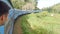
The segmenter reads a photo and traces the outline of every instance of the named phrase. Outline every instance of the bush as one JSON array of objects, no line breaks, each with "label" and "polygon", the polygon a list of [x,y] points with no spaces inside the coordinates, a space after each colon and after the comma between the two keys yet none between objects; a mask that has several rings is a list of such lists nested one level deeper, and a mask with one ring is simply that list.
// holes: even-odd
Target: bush
[{"label": "bush", "polygon": [[41,11],[41,16],[44,17],[48,15],[48,12],[47,11],[43,11],[42,13]]},{"label": "bush", "polygon": [[47,16],[48,15],[48,11],[44,11],[39,13],[38,12],[37,17],[41,18]]}]

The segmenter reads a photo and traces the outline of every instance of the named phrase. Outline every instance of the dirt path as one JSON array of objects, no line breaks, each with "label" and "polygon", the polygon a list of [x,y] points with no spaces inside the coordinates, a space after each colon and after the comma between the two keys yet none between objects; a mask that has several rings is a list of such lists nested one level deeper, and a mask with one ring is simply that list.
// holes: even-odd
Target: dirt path
[{"label": "dirt path", "polygon": [[17,18],[19,19],[15,21],[14,29],[13,30],[13,34],[22,34],[22,29],[20,23],[20,18]]}]

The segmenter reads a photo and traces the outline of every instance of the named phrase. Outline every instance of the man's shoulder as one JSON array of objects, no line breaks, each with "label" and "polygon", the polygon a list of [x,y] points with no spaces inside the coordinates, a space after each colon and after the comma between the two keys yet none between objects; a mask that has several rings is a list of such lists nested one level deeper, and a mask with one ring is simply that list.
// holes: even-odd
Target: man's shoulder
[{"label": "man's shoulder", "polygon": [[0,33],[3,34],[4,34],[4,25],[0,26]]}]

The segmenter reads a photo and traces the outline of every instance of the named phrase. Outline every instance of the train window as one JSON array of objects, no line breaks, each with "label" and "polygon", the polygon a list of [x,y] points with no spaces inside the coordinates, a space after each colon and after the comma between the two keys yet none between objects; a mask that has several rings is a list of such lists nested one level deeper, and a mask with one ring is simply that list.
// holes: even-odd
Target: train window
[{"label": "train window", "polygon": [[[60,0],[11,0],[11,2],[14,8],[14,13],[13,11],[14,15],[13,18],[16,18],[14,19],[15,21],[13,23],[13,31],[12,29],[13,34],[60,34]],[[12,24],[12,23],[11,22],[11,24]]]}]

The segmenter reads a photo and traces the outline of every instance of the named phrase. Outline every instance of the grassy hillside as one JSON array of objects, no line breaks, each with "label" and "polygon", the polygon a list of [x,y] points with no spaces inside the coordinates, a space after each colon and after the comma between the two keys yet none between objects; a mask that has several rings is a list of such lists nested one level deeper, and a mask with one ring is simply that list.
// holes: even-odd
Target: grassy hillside
[{"label": "grassy hillside", "polygon": [[25,15],[19,18],[21,20],[16,21],[21,23],[18,24],[20,24],[22,28],[23,34],[60,34],[60,14],[56,14],[56,12],[52,17],[51,14],[53,13],[49,13],[46,11],[38,13],[34,13],[27,15]]}]

